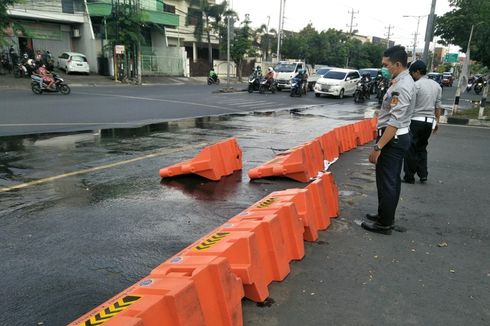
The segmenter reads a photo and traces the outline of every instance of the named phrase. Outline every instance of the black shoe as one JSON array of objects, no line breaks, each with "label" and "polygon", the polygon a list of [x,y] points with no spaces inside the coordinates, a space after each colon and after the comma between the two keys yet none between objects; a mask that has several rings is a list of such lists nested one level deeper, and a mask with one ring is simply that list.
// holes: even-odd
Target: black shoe
[{"label": "black shoe", "polygon": [[421,177],[420,180],[421,183],[423,183],[427,182],[427,177]]},{"label": "black shoe", "polygon": [[415,179],[413,178],[409,178],[405,176],[404,178],[403,176],[402,182],[404,183],[413,184],[415,183]]},{"label": "black shoe", "polygon": [[377,222],[379,220],[379,216],[376,214],[366,214],[365,217],[369,220],[375,222]]},{"label": "black shoe", "polygon": [[362,228],[368,231],[382,234],[387,235],[391,235],[392,231],[392,226],[384,226],[376,222],[362,222],[361,225]]}]

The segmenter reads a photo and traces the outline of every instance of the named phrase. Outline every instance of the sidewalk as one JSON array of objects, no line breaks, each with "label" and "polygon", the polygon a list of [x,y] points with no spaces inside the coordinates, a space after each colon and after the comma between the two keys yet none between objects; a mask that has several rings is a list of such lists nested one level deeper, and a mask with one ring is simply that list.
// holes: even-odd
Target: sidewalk
[{"label": "sidewalk", "polygon": [[244,301],[244,325],[421,325],[490,325],[490,261],[489,256],[490,240],[489,213],[490,153],[487,149],[490,136],[490,129],[444,125],[429,141],[429,180],[427,184],[402,185],[402,192],[395,222],[408,229],[406,233],[394,232],[391,236],[369,233],[358,226],[366,213],[375,213],[377,198],[374,167],[366,161],[372,146],[365,146],[344,154],[332,168],[340,192],[341,208],[340,217],[332,223],[332,227],[321,234],[318,242],[306,244],[306,255],[302,261],[292,264],[291,273],[284,282],[271,284],[270,304],[260,307],[249,301]]}]

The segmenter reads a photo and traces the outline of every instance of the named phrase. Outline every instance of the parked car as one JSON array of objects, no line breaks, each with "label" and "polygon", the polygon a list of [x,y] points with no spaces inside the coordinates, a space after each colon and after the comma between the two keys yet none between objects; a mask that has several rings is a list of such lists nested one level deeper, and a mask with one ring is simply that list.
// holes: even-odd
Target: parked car
[{"label": "parked car", "polygon": [[433,80],[437,82],[442,88],[443,86],[443,81],[442,83],[443,77],[444,76],[440,73],[436,73],[433,72],[429,73],[427,75],[428,78]]},{"label": "parked car", "polygon": [[444,72],[443,75],[442,82],[443,86],[450,87],[452,87],[454,79],[452,73],[450,72]]},{"label": "parked car", "polygon": [[346,95],[353,95],[356,89],[357,84],[361,78],[359,71],[350,69],[332,69],[326,73],[323,77],[319,78],[314,87],[315,95],[317,97],[321,96],[322,94],[327,95],[333,95],[342,98]]},{"label": "parked car", "polygon": [[310,91],[313,91],[314,87],[319,78],[323,77],[327,72],[336,68],[330,67],[320,67],[322,68],[318,68],[312,75],[308,77],[308,87]]},{"label": "parked car", "polygon": [[63,52],[58,58],[58,68],[64,70],[68,74],[72,72],[80,72],[88,74],[90,73],[90,67],[87,59],[85,55],[80,53],[72,52]]}]

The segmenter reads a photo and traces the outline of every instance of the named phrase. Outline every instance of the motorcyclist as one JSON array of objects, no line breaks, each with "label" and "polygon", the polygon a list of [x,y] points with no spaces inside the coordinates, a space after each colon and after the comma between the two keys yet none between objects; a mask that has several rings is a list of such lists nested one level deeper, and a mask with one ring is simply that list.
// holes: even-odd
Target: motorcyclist
[{"label": "motorcyclist", "polygon": [[253,73],[253,74],[256,78],[261,79],[263,77],[262,73],[261,66],[257,66]]},{"label": "motorcyclist", "polygon": [[299,86],[303,91],[303,93],[306,93],[306,88],[305,90],[306,82],[308,77],[305,70],[303,69],[299,69],[297,73],[293,78],[297,78],[298,79],[300,84]]},{"label": "motorcyclist", "polygon": [[274,71],[272,67],[268,67],[268,71],[266,75],[265,74],[265,78],[267,81],[267,85],[269,86],[273,83],[274,79]]},{"label": "motorcyclist", "polygon": [[47,88],[52,89],[54,89],[55,80],[53,75],[47,70],[44,64],[42,64],[38,69],[36,75],[42,78],[42,81],[47,84]]},{"label": "motorcyclist", "polygon": [[214,69],[215,68],[211,68],[209,72],[209,77],[212,78],[215,83],[217,82],[218,76]]}]

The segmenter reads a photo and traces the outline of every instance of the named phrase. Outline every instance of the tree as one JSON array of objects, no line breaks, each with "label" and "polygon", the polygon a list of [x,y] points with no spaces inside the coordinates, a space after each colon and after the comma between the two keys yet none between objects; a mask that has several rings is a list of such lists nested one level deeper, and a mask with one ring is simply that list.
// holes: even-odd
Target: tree
[{"label": "tree", "polygon": [[1,1],[0,2],[0,45],[5,42],[4,38],[7,34],[7,33],[6,29],[10,26],[10,22],[7,11],[8,7],[13,5],[18,2],[20,1],[18,0],[3,0]]},{"label": "tree", "polygon": [[450,5],[453,9],[442,16],[436,19],[436,26],[435,35],[440,36],[444,45],[451,44],[460,46],[465,53],[466,51],[472,24],[474,28],[471,44],[471,59],[479,61],[490,68],[490,1],[474,0],[450,0]]},{"label": "tree", "polygon": [[247,14],[245,20],[241,23],[241,27],[235,29],[235,36],[231,43],[230,55],[233,61],[237,64],[238,70],[238,77],[241,82],[242,77],[243,61],[245,55],[252,57],[257,55],[255,48],[253,48],[253,31],[250,26],[251,20],[250,22],[249,18]]},{"label": "tree", "polygon": [[206,34],[208,46],[208,54],[209,66],[212,67],[213,60],[212,56],[211,33],[214,32],[219,33],[222,20],[230,12],[227,11],[228,5],[226,0],[219,4],[211,4],[206,0],[190,0],[190,8],[187,17],[187,24],[195,24],[194,35],[197,41],[201,42],[204,31]]}]

